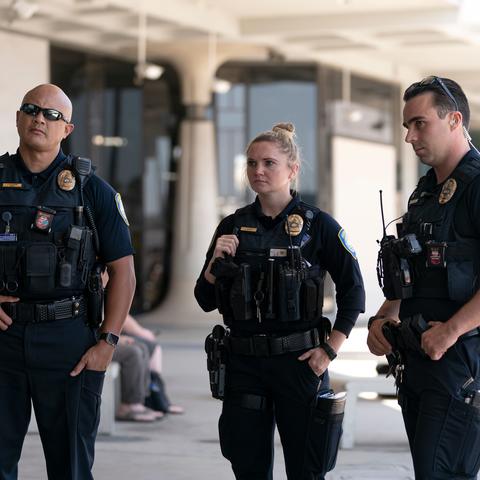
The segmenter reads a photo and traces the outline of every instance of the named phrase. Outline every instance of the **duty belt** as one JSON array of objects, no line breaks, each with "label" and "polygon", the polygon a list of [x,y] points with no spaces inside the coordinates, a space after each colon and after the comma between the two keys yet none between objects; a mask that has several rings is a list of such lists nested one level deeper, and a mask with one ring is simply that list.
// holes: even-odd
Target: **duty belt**
[{"label": "duty belt", "polygon": [[296,333],[285,336],[276,336],[263,334],[246,337],[238,337],[232,336],[228,337],[228,345],[229,349],[232,353],[251,356],[269,356],[278,355],[290,352],[317,347],[321,344],[319,330],[315,328],[304,332]]},{"label": "duty belt", "polygon": [[477,327],[463,334],[459,337],[460,340],[463,339],[475,336],[480,335],[480,328]]},{"label": "duty belt", "polygon": [[16,323],[23,323],[21,324],[48,322],[76,317],[86,313],[86,302],[83,296],[60,300],[45,304],[20,302],[12,303],[2,303],[1,307],[8,316]]}]

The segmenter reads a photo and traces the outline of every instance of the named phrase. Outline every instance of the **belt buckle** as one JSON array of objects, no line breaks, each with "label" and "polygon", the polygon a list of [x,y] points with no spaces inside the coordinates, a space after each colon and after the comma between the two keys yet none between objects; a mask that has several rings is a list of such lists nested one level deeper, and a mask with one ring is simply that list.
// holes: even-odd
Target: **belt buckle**
[{"label": "belt buckle", "polygon": [[270,346],[268,340],[267,334],[259,334],[257,335],[253,335],[252,339],[252,343],[255,356],[270,356]]}]

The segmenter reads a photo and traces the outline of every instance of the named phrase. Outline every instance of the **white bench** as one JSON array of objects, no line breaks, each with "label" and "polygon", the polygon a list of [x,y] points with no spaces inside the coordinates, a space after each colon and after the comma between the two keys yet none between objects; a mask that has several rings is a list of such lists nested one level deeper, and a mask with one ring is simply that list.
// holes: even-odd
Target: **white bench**
[{"label": "white bench", "polygon": [[[108,368],[105,376],[102,395],[100,421],[98,430],[98,434],[113,435],[115,431],[115,413],[119,396],[118,397],[119,382],[116,381],[120,372],[120,365],[116,362],[112,362]],[[28,430],[28,433],[38,433],[38,428],[34,412],[32,407],[32,415]]]},{"label": "white bench", "polygon": [[347,398],[344,415],[343,426],[343,434],[341,440],[341,448],[346,449],[350,449],[354,447],[355,433],[355,423],[357,407],[358,394],[365,392],[375,392],[379,394],[390,395],[395,395],[396,389],[393,377],[387,377],[382,375],[375,377],[360,377],[354,380],[350,379],[346,381],[345,386],[347,393]]}]

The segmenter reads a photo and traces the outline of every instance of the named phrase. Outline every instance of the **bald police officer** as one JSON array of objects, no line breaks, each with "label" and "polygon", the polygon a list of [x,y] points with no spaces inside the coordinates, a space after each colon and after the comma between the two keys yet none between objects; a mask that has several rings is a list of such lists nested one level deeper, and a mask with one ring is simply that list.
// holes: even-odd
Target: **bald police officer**
[{"label": "bald police officer", "polygon": [[[49,479],[91,479],[94,454],[94,443],[98,426],[100,398],[105,370],[109,364],[124,320],[128,313],[135,287],[132,248],[127,221],[119,194],[91,171],[89,160],[64,155],[59,144],[73,132],[71,100],[56,85],[44,84],[34,88],[25,95],[16,118],[20,143],[16,154],[0,156],[0,471],[0,480],[17,479],[17,467],[33,404],[44,451]],[[97,281],[98,273],[106,265],[109,275],[103,323],[98,331],[96,323],[101,315],[101,290]]]}]

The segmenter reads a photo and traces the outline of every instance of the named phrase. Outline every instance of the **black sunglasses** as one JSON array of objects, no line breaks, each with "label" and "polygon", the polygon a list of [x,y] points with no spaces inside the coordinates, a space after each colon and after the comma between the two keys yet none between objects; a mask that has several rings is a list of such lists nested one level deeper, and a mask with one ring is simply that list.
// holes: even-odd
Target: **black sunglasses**
[{"label": "black sunglasses", "polygon": [[59,111],[55,109],[51,108],[42,108],[34,104],[30,103],[25,103],[20,107],[20,111],[21,111],[28,115],[32,116],[36,116],[41,112],[46,120],[51,121],[55,121],[62,120],[66,123],[69,123],[69,121],[65,119],[64,115]]},{"label": "black sunglasses", "polygon": [[453,103],[456,111],[459,111],[458,103],[453,95],[440,77],[434,76],[428,76],[418,82],[413,83],[410,87],[407,88],[406,93],[409,93],[419,87],[433,85],[437,84],[442,90],[450,99]]}]

